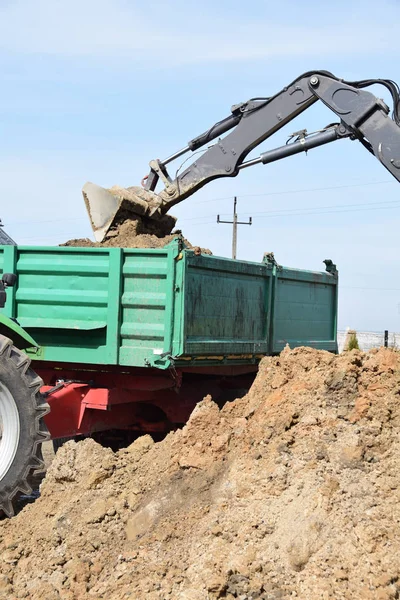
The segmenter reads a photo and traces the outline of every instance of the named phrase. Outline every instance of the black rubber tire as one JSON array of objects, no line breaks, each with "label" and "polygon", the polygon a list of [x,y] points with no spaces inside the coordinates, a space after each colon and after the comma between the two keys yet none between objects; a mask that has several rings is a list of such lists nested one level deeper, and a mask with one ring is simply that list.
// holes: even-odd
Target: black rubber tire
[{"label": "black rubber tire", "polygon": [[33,471],[42,470],[44,466],[41,449],[42,442],[50,438],[43,418],[49,411],[49,406],[40,392],[42,381],[30,367],[30,359],[20,350],[15,347],[12,341],[0,334],[0,381],[8,390],[12,396],[17,409],[19,422],[19,438],[15,455],[9,467],[0,480],[0,513],[10,517],[14,515],[15,503],[20,493],[29,495],[33,492],[30,483]]}]

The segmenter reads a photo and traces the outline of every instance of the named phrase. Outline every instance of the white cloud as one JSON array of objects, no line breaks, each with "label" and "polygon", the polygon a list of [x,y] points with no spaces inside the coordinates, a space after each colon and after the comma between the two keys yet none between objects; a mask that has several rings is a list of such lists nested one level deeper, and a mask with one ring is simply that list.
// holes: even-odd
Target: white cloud
[{"label": "white cloud", "polygon": [[269,19],[252,20],[241,11],[230,11],[224,18],[215,16],[205,9],[203,14],[198,10],[178,5],[174,7],[174,2],[149,5],[145,11],[142,3],[117,0],[15,0],[11,3],[0,5],[0,48],[16,53],[31,54],[35,53],[71,57],[91,57],[106,61],[119,59],[137,62],[169,64],[181,64],[251,60],[296,56],[312,56],[314,60],[323,56],[368,55],[387,52],[391,48],[395,27],[385,10],[385,20],[363,21],[362,12],[358,19],[356,31],[350,18],[341,23],[337,16],[334,21],[318,9],[309,25],[298,24],[290,12],[280,13],[279,22]]}]

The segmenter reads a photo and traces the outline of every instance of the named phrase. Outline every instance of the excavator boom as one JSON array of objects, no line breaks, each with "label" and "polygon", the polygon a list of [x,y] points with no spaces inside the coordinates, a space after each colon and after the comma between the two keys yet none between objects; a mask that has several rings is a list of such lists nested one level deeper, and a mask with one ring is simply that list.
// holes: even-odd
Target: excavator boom
[{"label": "excavator boom", "polygon": [[[207,131],[190,141],[185,147],[164,160],[151,160],[150,172],[144,181],[144,189],[139,187],[104,189],[89,183],[85,185],[83,193],[96,239],[100,242],[122,213],[126,217],[127,211],[144,219],[161,219],[170,208],[187,198],[212,180],[222,177],[235,177],[241,169],[261,163],[265,164],[343,138],[357,139],[371,152],[396,179],[400,182],[400,99],[398,86],[391,80],[366,80],[355,82],[346,82],[325,71],[315,71],[304,74],[274,96],[267,98],[256,98],[232,107],[231,115],[215,124]],[[308,135],[306,130],[297,133],[296,140],[281,147],[261,154],[258,158],[246,161],[246,157],[253,149],[319,100],[336,114],[340,121],[312,135]],[[196,152],[205,145],[205,152],[200,156],[196,157],[188,167],[172,179],[167,171],[167,165],[190,151]],[[389,108],[384,101],[364,89],[372,84],[383,84],[390,92],[393,99],[393,115],[389,115]],[[157,193],[155,188],[161,179],[164,189]]]}]

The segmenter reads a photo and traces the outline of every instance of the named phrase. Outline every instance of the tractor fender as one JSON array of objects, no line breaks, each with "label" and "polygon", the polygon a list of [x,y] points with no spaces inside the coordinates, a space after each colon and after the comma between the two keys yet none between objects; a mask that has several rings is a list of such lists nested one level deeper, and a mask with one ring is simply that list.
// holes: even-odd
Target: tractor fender
[{"label": "tractor fender", "polygon": [[35,348],[39,348],[39,345],[35,341],[17,322],[13,320],[1,313],[0,314],[0,334],[12,340],[14,344],[18,349]]}]

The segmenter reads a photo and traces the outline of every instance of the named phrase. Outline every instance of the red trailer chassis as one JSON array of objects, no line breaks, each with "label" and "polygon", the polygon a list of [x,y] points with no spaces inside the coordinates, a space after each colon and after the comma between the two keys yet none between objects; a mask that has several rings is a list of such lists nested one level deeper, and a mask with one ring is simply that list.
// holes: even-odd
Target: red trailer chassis
[{"label": "red trailer chassis", "polygon": [[41,390],[50,406],[50,412],[45,418],[52,439],[85,435],[108,430],[127,430],[146,433],[166,433],[184,424],[197,403],[202,400],[205,395],[210,394],[216,402],[221,404],[244,393],[251,386],[257,367],[253,365],[208,368],[200,367],[188,367],[166,371],[154,369],[128,369],[123,371],[117,367],[99,367],[95,365],[52,365],[40,362],[32,365],[45,384]]}]

